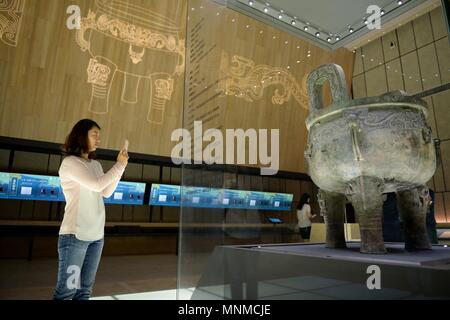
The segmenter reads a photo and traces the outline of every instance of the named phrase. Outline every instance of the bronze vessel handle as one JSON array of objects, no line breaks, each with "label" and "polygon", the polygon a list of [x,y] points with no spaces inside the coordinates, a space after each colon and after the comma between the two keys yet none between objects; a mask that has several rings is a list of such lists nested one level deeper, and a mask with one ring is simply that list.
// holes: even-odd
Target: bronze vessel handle
[{"label": "bronze vessel handle", "polygon": [[324,83],[328,80],[330,84],[332,99],[333,104],[345,105],[349,103],[349,98],[347,86],[343,69],[338,64],[325,64],[320,66],[309,74],[307,81],[310,106],[309,113],[313,116],[317,115],[322,108],[324,108],[323,104],[322,89]]}]

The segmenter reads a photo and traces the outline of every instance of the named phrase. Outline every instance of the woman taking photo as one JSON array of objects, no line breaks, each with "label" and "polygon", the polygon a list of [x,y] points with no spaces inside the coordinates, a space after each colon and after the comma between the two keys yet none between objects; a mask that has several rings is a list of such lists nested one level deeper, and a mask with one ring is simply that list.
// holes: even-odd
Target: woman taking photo
[{"label": "woman taking photo", "polygon": [[63,299],[86,300],[90,298],[104,243],[105,209],[103,199],[110,197],[116,188],[128,163],[128,154],[126,146],[118,154],[116,163],[108,172],[104,174],[101,164],[95,160],[95,152],[100,143],[100,126],[94,121],[87,119],[83,119],[76,124],[68,136],[63,147],[64,158],[59,169],[59,174],[61,185],[66,201],[64,217],[59,231],[58,248],[59,262],[57,282],[53,297],[57,300]]},{"label": "woman taking photo", "polygon": [[309,194],[305,193],[301,197],[297,209],[297,213],[298,223],[300,234],[303,240],[309,240],[310,238],[312,219],[317,216],[311,214],[311,208],[309,204],[310,200]]}]

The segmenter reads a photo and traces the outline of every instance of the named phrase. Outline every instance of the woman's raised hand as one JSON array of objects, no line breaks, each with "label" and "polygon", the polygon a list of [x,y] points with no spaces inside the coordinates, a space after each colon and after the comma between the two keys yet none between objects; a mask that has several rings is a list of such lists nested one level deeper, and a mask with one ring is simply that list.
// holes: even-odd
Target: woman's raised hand
[{"label": "woman's raised hand", "polygon": [[117,157],[117,162],[121,163],[122,164],[127,165],[128,163],[129,156],[128,155],[128,140],[126,140],[124,146],[120,151]]}]

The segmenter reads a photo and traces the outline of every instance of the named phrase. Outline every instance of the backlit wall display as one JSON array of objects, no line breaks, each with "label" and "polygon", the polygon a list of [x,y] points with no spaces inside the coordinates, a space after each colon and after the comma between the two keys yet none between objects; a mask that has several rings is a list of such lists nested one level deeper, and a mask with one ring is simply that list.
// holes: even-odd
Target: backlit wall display
[{"label": "backlit wall display", "polygon": [[150,205],[173,206],[181,206],[181,193],[180,186],[174,185],[152,184],[150,198]]},{"label": "backlit wall display", "polygon": [[[66,201],[60,184],[60,180],[58,176],[52,176],[25,174],[10,173],[0,172],[0,198],[7,199],[30,200],[53,201]],[[104,203],[117,204],[121,204],[142,205],[145,191],[145,183],[125,182],[119,182],[113,194],[108,198],[104,198]]]},{"label": "backlit wall display", "polygon": [[[65,201],[65,199],[61,189],[59,177],[52,176],[36,175],[28,174],[6,173],[9,177],[9,181],[7,195],[7,199],[31,200],[54,201]],[[6,178],[4,178],[5,182]]]},{"label": "backlit wall display", "polygon": [[124,204],[139,205],[143,205],[143,201],[145,190],[145,183],[127,182],[119,182],[119,183],[113,194],[108,198],[104,198],[104,203],[113,204]]},{"label": "backlit wall display", "polygon": [[0,172],[0,199],[3,199],[8,198],[9,182],[10,178],[10,174],[8,173]]},{"label": "backlit wall display", "polygon": [[150,205],[173,206],[184,206],[206,208],[233,208],[244,209],[267,210],[290,210],[293,198],[292,194],[262,192],[238,190],[197,187],[155,184],[153,184],[151,189],[150,200]]}]

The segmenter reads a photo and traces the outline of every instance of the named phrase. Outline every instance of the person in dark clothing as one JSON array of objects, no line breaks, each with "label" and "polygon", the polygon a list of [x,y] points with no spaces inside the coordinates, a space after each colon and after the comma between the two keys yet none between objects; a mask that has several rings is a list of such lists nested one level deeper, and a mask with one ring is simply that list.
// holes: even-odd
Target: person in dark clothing
[{"label": "person in dark clothing", "polygon": [[431,202],[429,206],[429,209],[426,216],[426,225],[428,237],[431,243],[434,244],[438,244],[438,240],[436,226],[437,224],[435,218],[434,206],[435,196],[435,192],[431,189],[429,189],[429,193],[431,198]]}]

